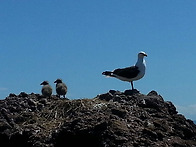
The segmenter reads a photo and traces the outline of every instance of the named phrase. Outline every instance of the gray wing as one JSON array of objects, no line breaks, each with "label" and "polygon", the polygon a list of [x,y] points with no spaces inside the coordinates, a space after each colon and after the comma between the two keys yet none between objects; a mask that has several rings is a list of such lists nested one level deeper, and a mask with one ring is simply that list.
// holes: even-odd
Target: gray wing
[{"label": "gray wing", "polygon": [[136,77],[139,73],[140,72],[137,66],[130,66],[132,67],[123,68],[115,69],[113,72],[113,74],[119,76],[131,79],[132,78]]}]

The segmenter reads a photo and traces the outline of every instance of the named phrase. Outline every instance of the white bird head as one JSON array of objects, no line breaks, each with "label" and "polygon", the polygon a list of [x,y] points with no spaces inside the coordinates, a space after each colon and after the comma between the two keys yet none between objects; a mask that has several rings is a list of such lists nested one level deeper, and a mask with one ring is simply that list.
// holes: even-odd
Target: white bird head
[{"label": "white bird head", "polygon": [[144,52],[142,51],[138,53],[138,57],[141,58],[145,57],[146,56],[147,58],[147,54]]}]

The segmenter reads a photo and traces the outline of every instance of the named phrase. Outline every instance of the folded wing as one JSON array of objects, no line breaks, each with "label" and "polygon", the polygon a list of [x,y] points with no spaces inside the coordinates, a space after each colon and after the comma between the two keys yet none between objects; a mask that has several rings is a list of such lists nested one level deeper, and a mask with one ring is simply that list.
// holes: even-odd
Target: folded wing
[{"label": "folded wing", "polygon": [[130,79],[135,77],[139,74],[139,70],[137,66],[130,66],[132,67],[122,68],[116,69],[112,72],[114,76],[118,76],[123,77]]}]

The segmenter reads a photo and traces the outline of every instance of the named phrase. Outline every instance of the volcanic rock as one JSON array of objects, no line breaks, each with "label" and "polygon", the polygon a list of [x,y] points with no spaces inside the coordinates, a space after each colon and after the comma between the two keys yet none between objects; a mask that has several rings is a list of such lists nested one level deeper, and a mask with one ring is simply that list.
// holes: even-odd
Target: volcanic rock
[{"label": "volcanic rock", "polygon": [[127,90],[123,92],[111,90],[107,93],[101,94],[91,99],[74,99],[76,100],[63,99],[53,96],[46,98],[38,94],[27,94],[23,92],[19,95],[11,94],[3,100],[0,100],[0,146],[5,147],[9,146],[14,147],[18,146],[23,147],[72,147],[76,146],[95,147],[158,147],[189,147],[196,146],[196,126],[192,121],[187,119],[182,115],[177,113],[175,106],[170,102],[166,101],[155,91],[151,91],[149,94],[145,95],[136,90]]}]

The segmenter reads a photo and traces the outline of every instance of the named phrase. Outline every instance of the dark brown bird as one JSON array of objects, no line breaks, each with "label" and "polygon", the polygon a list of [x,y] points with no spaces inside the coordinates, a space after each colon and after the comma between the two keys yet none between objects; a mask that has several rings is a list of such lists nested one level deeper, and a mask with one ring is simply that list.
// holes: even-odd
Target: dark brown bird
[{"label": "dark brown bird", "polygon": [[58,97],[61,97],[59,96],[63,95],[64,99],[67,92],[67,88],[66,84],[62,82],[62,79],[58,79],[53,83],[56,83],[56,92]]},{"label": "dark brown bird", "polygon": [[41,90],[43,96],[47,97],[51,97],[52,93],[52,87],[50,86],[48,81],[44,81],[39,85],[43,85],[43,86]]}]

